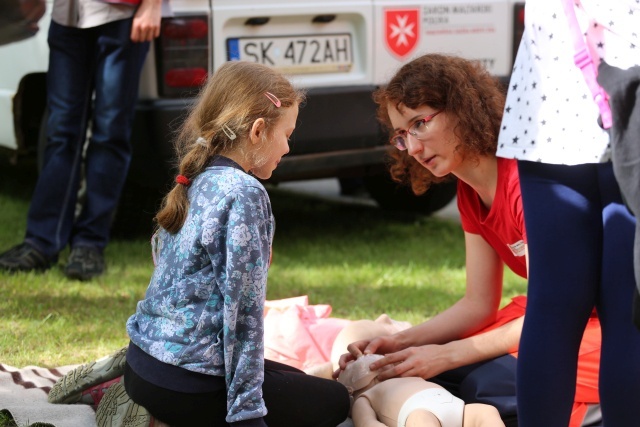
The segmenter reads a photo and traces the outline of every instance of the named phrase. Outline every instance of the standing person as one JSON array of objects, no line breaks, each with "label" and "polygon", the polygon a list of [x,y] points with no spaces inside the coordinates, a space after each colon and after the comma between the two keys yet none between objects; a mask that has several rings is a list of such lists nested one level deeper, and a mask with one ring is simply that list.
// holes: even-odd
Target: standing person
[{"label": "standing person", "polygon": [[[571,30],[561,3],[531,0],[526,3],[525,32],[518,52],[507,97],[498,155],[518,161],[530,256],[528,303],[520,347],[517,382],[518,406],[521,427],[566,426],[575,389],[578,347],[589,315],[595,306],[602,326],[602,353],[600,367],[600,394],[604,426],[636,426],[640,417],[640,334],[632,324],[632,299],[634,290],[633,247],[635,220],[624,205],[613,173],[608,133],[599,126],[599,110],[580,68],[575,65]],[[640,6],[637,1],[614,1],[581,0],[572,2],[582,35],[586,33],[586,44],[597,69],[600,59],[623,70],[640,63],[637,31],[640,27]]]},{"label": "standing person", "polygon": [[[69,244],[71,250],[64,274],[71,278],[86,280],[102,274],[105,267],[103,252],[108,242],[111,222],[128,170],[131,154],[130,138],[138,92],[139,77],[151,41],[160,34],[161,0],[142,0],[138,7],[122,4],[112,4],[99,0],[54,0],[48,39],[50,51],[47,78],[47,141],[43,164],[30,205],[24,242],[0,254],[0,269],[11,271],[46,270],[57,262],[59,253]],[[83,172],[86,183],[86,196],[80,214],[76,217],[77,198]],[[83,155],[88,124],[91,120],[91,136]]]},{"label": "standing person", "polygon": [[[430,184],[453,175],[458,179],[457,199],[465,240],[466,262],[466,290],[464,296],[451,307],[419,325],[388,336],[355,341],[348,346],[348,353],[341,357],[340,368],[363,354],[384,354],[384,358],[370,365],[373,371],[389,365],[396,365],[379,373],[380,381],[395,377],[420,377],[441,384],[468,403],[488,403],[496,406],[508,426],[517,425],[515,386],[516,360],[509,353],[517,350],[523,321],[521,316],[494,328],[502,295],[504,264],[521,277],[527,278],[527,245],[516,160],[496,158],[497,141],[504,108],[504,92],[499,82],[477,63],[456,57],[428,54],[407,63],[375,95],[379,119],[392,133],[390,142],[398,149],[392,152],[391,175],[398,182],[410,184],[416,194],[426,191]],[[571,426],[579,426],[585,411],[576,411]],[[582,384],[582,388],[596,389],[593,375]]]},{"label": "standing person", "polygon": [[219,68],[203,89],[178,138],[179,174],[174,188],[168,193],[156,218],[159,228],[154,238],[154,256],[156,267],[144,299],[138,303],[136,313],[127,321],[127,331],[131,340],[126,356],[124,383],[117,383],[108,389],[97,410],[98,426],[111,426],[125,414],[148,412],[155,418],[173,426],[290,426],[333,427],[345,420],[350,409],[347,389],[335,381],[310,376],[295,368],[264,359],[264,336],[263,321],[267,276],[275,225],[267,192],[255,177],[267,180],[289,149],[288,142],[295,127],[299,105],[303,98],[282,75],[265,66],[244,62],[228,62]]}]

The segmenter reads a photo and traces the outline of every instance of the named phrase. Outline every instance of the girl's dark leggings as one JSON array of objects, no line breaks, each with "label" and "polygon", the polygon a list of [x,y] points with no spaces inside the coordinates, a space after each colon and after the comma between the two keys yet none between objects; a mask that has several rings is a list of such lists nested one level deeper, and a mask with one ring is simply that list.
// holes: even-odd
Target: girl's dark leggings
[{"label": "girl's dark leggings", "polygon": [[633,252],[635,220],[623,204],[610,163],[569,166],[519,161],[519,170],[530,261],[527,306],[517,365],[517,392],[519,427],[567,427],[575,394],[576,366],[579,346],[588,317],[595,306],[599,316],[603,334],[599,385],[604,425],[616,427],[640,425],[640,333],[632,324],[632,304],[635,285],[633,266]]},{"label": "girl's dark leggings", "polygon": [[[350,401],[347,389],[337,381],[314,377],[290,366],[265,359],[265,371],[263,387],[263,396],[268,412],[264,420],[269,427],[335,427],[347,418],[350,406]],[[125,368],[124,385],[132,400],[144,407],[156,418],[174,427],[228,426],[225,420],[227,412],[227,397],[224,377],[212,377],[212,381],[220,382],[220,391],[204,393],[186,393],[169,390],[150,383],[138,376],[127,364]]]}]

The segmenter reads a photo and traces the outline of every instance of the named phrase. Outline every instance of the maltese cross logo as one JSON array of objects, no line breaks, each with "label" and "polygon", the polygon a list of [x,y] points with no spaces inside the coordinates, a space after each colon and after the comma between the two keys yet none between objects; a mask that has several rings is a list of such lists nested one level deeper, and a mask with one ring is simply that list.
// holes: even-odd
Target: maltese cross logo
[{"label": "maltese cross logo", "polygon": [[417,45],[419,34],[419,9],[401,9],[391,10],[387,9],[384,14],[385,26],[385,42],[390,51],[400,59],[402,59],[412,52]]}]

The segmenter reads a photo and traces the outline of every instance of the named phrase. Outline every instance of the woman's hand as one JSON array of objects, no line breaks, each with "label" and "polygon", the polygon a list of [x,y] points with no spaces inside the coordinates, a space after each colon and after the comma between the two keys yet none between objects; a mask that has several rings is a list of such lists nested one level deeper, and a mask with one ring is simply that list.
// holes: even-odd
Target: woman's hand
[{"label": "woman's hand", "polygon": [[524,317],[519,317],[494,329],[460,340],[455,340],[445,344],[429,344],[407,348],[393,353],[386,353],[385,357],[371,364],[370,370],[380,370],[377,378],[381,381],[395,377],[420,377],[424,379],[429,379],[446,371],[498,357],[517,350],[522,329]]},{"label": "woman's hand", "polygon": [[398,345],[395,335],[378,337],[372,340],[362,340],[351,343],[347,347],[348,352],[340,356],[339,363],[339,369],[333,373],[333,377],[337,378],[342,370],[344,370],[348,362],[352,361],[365,354],[386,354],[384,353],[395,351]]},{"label": "woman's hand", "polygon": [[345,368],[347,364],[351,361],[355,360],[359,357],[363,355],[364,350],[370,342],[369,340],[361,340],[352,343],[347,346],[348,353],[342,354],[339,359],[339,367],[332,375],[334,379],[337,379],[340,374]]},{"label": "woman's hand", "polygon": [[443,372],[454,368],[452,356],[445,346],[441,345],[426,345],[417,347],[411,347],[394,353],[386,354],[384,358],[372,363],[370,367],[371,370],[380,370],[377,378],[381,381],[396,377],[420,377],[426,379],[431,378]]}]

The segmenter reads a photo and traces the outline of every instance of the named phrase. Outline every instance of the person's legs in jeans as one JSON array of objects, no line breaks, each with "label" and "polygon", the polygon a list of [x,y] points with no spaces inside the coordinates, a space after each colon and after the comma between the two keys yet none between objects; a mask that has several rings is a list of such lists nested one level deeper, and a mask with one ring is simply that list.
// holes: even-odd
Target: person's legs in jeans
[{"label": "person's legs in jeans", "polygon": [[518,420],[521,427],[566,427],[569,421],[575,393],[577,357],[583,332],[599,291],[602,260],[602,214],[596,166],[592,165],[568,166],[526,162],[518,162],[529,250],[529,267],[528,300],[522,336],[520,341],[517,371]]},{"label": "person's legs in jeans", "polygon": [[149,48],[149,43],[135,43],[130,40],[131,20],[127,19],[109,23],[95,28],[96,35],[95,52],[95,94],[92,133],[87,149],[85,162],[86,196],[82,211],[73,228],[69,243],[72,248],[79,246],[94,247],[102,251],[107,245],[112,217],[117,205],[127,174],[131,156],[131,146],[130,139],[138,93],[140,73]]},{"label": "person's legs in jeans", "polygon": [[59,251],[66,246],[74,219],[75,207],[80,180],[82,153],[85,137],[87,120],[91,101],[94,47],[90,31],[62,26],[52,21],[49,32],[50,57],[47,78],[47,102],[49,113],[47,125],[47,142],[43,166],[31,202],[28,214],[25,240],[51,259],[56,258]]}]

